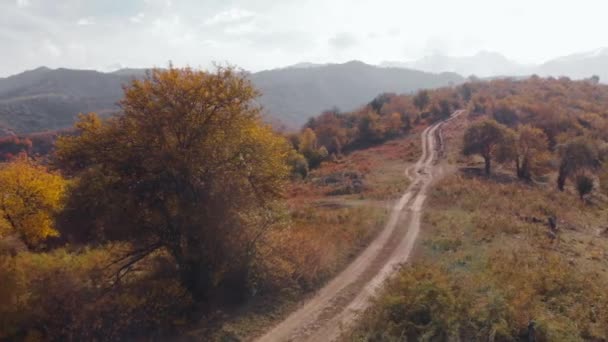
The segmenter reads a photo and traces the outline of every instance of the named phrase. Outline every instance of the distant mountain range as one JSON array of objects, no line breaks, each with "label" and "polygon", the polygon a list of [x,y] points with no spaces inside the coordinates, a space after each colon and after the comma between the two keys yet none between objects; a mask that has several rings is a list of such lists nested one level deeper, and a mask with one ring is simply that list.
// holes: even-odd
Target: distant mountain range
[{"label": "distant mountain range", "polygon": [[[264,93],[259,102],[264,106],[268,120],[294,128],[300,127],[306,120],[326,109],[337,107],[343,110],[351,110],[367,102],[380,93],[385,92],[406,93],[422,88],[432,88],[463,82],[464,78],[454,73],[431,74],[426,72],[394,68],[382,68],[358,62],[322,65],[304,64],[297,66],[254,73],[250,75],[251,80]],[[122,96],[122,85],[145,74],[145,69],[124,69],[109,73],[86,70],[52,69],[42,67],[37,69],[0,79],[0,129],[17,133],[25,133],[66,128],[72,125],[78,113],[95,111],[103,116],[120,111],[116,104]]]},{"label": "distant mountain range", "polygon": [[515,62],[496,52],[483,51],[471,56],[453,57],[440,54],[436,54],[424,57],[418,60],[407,62],[389,61],[381,63],[380,67],[395,67],[413,69],[429,72],[455,72],[464,76],[474,75],[480,77],[513,76],[523,76],[535,74],[541,76],[565,76],[575,79],[589,78],[593,75],[599,76],[601,80],[608,82],[608,48],[602,48],[596,50],[557,58],[538,65],[526,65]]},{"label": "distant mountain range", "polygon": [[[558,58],[539,65],[521,65],[495,52],[481,52],[473,56],[453,57],[436,54],[411,62],[385,62],[377,67],[356,61],[340,64],[325,64],[301,63],[288,67],[249,74],[251,79],[263,94],[259,102],[264,106],[267,120],[293,128],[298,128],[310,118],[327,109],[335,107],[347,111],[357,108],[383,92],[407,93],[423,88],[434,88],[464,82],[463,76],[475,75],[479,77],[522,76],[536,74],[540,76],[566,76],[576,79],[588,78],[597,74],[601,81],[608,82],[608,48]],[[119,111],[116,103],[122,96],[122,85],[145,74],[145,69],[123,69],[109,73],[88,70],[52,69],[43,67],[5,78],[0,78],[0,135],[11,133],[25,133],[61,129],[71,126],[78,113],[94,111],[106,116]]]},{"label": "distant mountain range", "polygon": [[480,77],[490,77],[500,75],[518,75],[529,74],[530,68],[510,60],[498,53],[483,51],[471,56],[453,57],[440,54],[435,54],[421,58],[421,59],[409,62],[385,62],[381,63],[381,67],[397,67],[415,69],[430,72],[435,72],[439,70],[455,72],[465,76],[474,75]]},{"label": "distant mountain range", "polygon": [[464,78],[454,73],[444,73],[436,74],[413,70],[396,68],[382,68],[355,61],[342,64],[332,64],[302,67],[298,66],[259,72],[251,75],[252,81],[262,92],[261,102],[271,116],[280,120],[289,126],[299,126],[306,122],[309,118],[318,114],[322,111],[333,107],[337,107],[342,110],[352,110],[370,101],[376,96],[383,92],[408,93],[422,88],[434,88],[463,82]]}]

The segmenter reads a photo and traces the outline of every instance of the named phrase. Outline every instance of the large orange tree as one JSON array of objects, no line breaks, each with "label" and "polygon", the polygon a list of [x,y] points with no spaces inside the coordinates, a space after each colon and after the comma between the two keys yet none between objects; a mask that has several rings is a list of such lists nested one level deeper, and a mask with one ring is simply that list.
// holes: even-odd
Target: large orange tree
[{"label": "large orange tree", "polygon": [[120,103],[123,114],[104,122],[94,115],[83,116],[77,126],[79,135],[62,137],[57,143],[56,164],[79,179],[73,191],[66,220],[89,232],[88,236],[101,236],[106,239],[127,240],[134,246],[131,254],[123,260],[123,271],[156,250],[165,248],[175,259],[183,285],[189,290],[195,299],[204,300],[212,288],[230,280],[242,284],[259,239],[275,220],[274,204],[281,195],[284,180],[289,171],[286,161],[289,151],[288,143],[260,121],[260,107],[254,103],[258,93],[243,74],[231,68],[219,68],[213,73],[171,67],[167,70],[152,70],[144,80],[135,80],[124,89],[124,98]]}]

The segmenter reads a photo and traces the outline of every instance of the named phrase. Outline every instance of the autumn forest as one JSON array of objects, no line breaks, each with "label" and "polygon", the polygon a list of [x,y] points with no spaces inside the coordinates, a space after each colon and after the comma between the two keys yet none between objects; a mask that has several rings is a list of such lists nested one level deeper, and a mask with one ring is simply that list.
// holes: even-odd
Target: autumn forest
[{"label": "autumn forest", "polygon": [[407,340],[527,340],[532,332],[538,341],[577,340],[602,341],[608,339],[607,257],[608,149],[608,87],[594,78],[576,81],[567,78],[469,79],[462,84],[404,94],[383,93],[353,112],[328,109],[297,130],[277,130],[265,122],[257,99],[261,94],[242,71],[226,66],[206,71],[173,67],[150,70],[146,76],[124,85],[119,115],[103,118],[95,113],[82,113],[72,129],[4,137],[0,144],[0,341],[206,340],[233,341],[260,336],[347,266],[376,236],[389,219],[391,205],[411,184],[402,175],[404,166],[415,162],[424,149],[419,140],[426,130],[462,112],[440,128],[443,175],[429,195],[428,210],[422,217],[423,232],[412,263],[402,267],[343,339],[362,341]]}]

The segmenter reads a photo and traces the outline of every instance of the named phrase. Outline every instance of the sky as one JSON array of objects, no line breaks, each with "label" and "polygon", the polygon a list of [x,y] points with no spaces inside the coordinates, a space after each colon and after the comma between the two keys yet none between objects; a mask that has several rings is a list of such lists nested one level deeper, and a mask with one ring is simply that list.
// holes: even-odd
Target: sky
[{"label": "sky", "polygon": [[234,65],[252,71],[283,67],[301,62],[338,63],[356,59],[373,64],[385,61],[409,61],[437,53],[455,56],[471,55],[483,50],[497,52],[521,63],[540,63],[552,58],[608,46],[605,17],[608,12],[608,2],[601,0],[562,1],[558,0],[372,0],[65,0],[0,0],[0,78],[42,66],[112,71],[124,67],[164,67],[171,61],[175,65],[209,69],[214,63]]}]

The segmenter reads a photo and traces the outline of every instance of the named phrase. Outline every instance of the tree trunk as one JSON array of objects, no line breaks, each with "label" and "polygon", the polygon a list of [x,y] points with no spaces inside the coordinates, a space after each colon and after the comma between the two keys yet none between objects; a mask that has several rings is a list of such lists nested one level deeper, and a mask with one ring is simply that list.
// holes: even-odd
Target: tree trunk
[{"label": "tree trunk", "polygon": [[530,166],[529,162],[527,158],[524,158],[520,171],[521,174],[520,177],[522,179],[529,181],[531,180]]},{"label": "tree trunk", "polygon": [[191,294],[194,301],[199,302],[207,301],[212,279],[211,271],[206,262],[200,257],[186,255],[178,243],[170,248],[172,254],[177,264],[181,285]]},{"label": "tree trunk", "polygon": [[201,302],[207,300],[210,288],[211,281],[210,270],[206,267],[205,263],[200,260],[191,260],[179,264],[180,279],[183,286],[188,290],[195,302]]},{"label": "tree trunk", "polygon": [[489,157],[484,157],[485,167],[485,173],[486,175],[490,175],[491,171],[491,158]]},{"label": "tree trunk", "polygon": [[566,183],[567,175],[565,169],[562,167],[560,167],[558,176],[557,181],[557,186],[559,191],[564,191],[565,181]]}]

